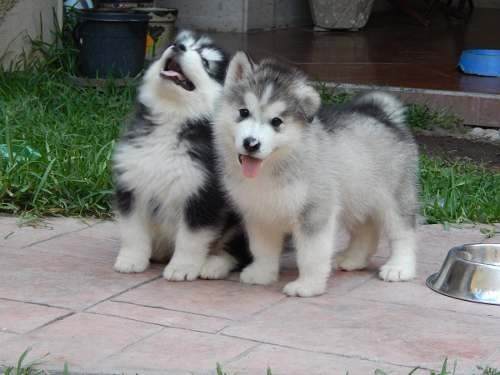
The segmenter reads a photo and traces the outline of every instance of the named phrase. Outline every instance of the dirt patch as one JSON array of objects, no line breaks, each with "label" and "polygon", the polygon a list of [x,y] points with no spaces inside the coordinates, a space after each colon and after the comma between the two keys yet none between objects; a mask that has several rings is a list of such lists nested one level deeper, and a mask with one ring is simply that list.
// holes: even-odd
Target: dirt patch
[{"label": "dirt patch", "polygon": [[438,136],[417,134],[416,139],[420,148],[420,152],[432,156],[438,156],[450,161],[461,160],[468,160],[479,164],[483,164],[488,168],[496,171],[500,171],[500,147],[493,144],[474,141],[446,136]]}]

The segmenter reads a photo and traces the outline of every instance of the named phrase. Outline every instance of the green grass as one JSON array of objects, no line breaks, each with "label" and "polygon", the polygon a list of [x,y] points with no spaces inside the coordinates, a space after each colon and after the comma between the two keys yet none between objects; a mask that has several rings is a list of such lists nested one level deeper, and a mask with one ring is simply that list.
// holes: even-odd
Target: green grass
[{"label": "green grass", "polygon": [[[18,360],[17,364],[14,366],[5,367],[3,370],[3,375],[45,375],[49,373],[39,368],[43,363],[43,358],[30,362],[26,362],[26,358],[31,349],[28,349],[23,352]],[[67,363],[65,363],[62,373],[62,375],[69,375],[69,369]],[[2,371],[1,367],[0,371]]]},{"label": "green grass", "polygon": [[110,212],[111,183],[110,178],[109,161],[119,130],[120,124],[130,109],[134,92],[133,88],[116,88],[112,84],[100,90],[89,88],[79,88],[72,85],[64,74],[47,70],[19,72],[0,72],[0,143],[5,151],[0,158],[0,211],[15,214],[30,213],[35,215],[108,216]]},{"label": "green grass", "polygon": [[500,222],[500,173],[490,171],[483,167],[466,162],[457,162],[451,163],[433,158],[422,156],[420,165],[421,199],[422,211],[428,223],[441,223],[445,222],[454,223],[476,222],[483,223]]},{"label": "green grass", "polygon": [[424,105],[411,104],[407,108],[407,118],[408,124],[414,131],[443,129],[455,132],[464,132],[463,121],[458,117],[445,110],[439,111],[433,111]]}]

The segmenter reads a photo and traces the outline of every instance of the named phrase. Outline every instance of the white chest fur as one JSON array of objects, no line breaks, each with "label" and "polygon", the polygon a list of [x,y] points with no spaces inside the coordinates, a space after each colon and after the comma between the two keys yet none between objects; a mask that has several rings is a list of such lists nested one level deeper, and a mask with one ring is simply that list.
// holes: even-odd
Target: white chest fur
[{"label": "white chest fur", "polygon": [[161,124],[151,134],[145,137],[136,146],[132,143],[125,143],[119,146],[115,158],[115,167],[121,172],[120,179],[129,189],[133,189],[138,200],[142,201],[142,206],[147,206],[148,202],[152,200],[159,204],[174,215],[178,215],[188,197],[196,192],[204,181],[204,172],[191,158],[187,152],[187,147],[177,137],[177,126],[170,126],[170,124]]},{"label": "white chest fur", "polygon": [[248,219],[280,226],[287,230],[296,223],[302,209],[306,201],[307,189],[307,185],[301,181],[295,181],[285,184],[269,176],[262,176],[255,179],[240,178],[228,179],[226,184],[233,199],[245,216]]}]

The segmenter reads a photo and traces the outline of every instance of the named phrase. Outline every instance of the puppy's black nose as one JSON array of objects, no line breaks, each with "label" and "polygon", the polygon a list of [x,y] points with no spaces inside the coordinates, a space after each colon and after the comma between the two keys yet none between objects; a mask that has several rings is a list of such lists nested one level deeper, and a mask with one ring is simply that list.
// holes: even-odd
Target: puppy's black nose
[{"label": "puppy's black nose", "polygon": [[186,50],[186,46],[184,44],[180,43],[174,43],[173,45],[173,49],[175,52],[179,52],[180,51],[185,52]]},{"label": "puppy's black nose", "polygon": [[256,139],[252,137],[248,137],[244,139],[243,144],[245,150],[252,153],[258,151],[260,147],[260,142]]}]

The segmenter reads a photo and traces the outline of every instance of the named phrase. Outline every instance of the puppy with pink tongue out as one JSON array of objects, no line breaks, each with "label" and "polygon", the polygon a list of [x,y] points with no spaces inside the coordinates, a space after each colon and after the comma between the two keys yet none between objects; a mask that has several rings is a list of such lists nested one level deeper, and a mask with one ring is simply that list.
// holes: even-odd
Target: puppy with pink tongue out
[{"label": "puppy with pink tongue out", "polygon": [[228,197],[243,216],[253,260],[241,273],[240,280],[245,283],[266,285],[278,280],[280,257],[285,237],[291,234],[297,254],[299,277],[284,287],[284,294],[306,297],[319,295],[325,292],[336,248],[334,241],[338,226],[343,225],[351,234],[351,242],[348,248],[337,257],[337,265],[344,270],[364,269],[375,251],[380,233],[387,233],[392,246],[392,255],[380,271],[380,278],[389,281],[408,280],[415,276],[415,228],[417,205],[416,173],[417,169],[417,150],[414,140],[404,124],[404,108],[398,100],[387,94],[371,93],[360,97],[342,109],[321,104],[320,96],[308,78],[298,69],[268,59],[255,64],[243,52],[238,52],[229,63],[222,97],[214,119],[214,133],[220,173]]}]

